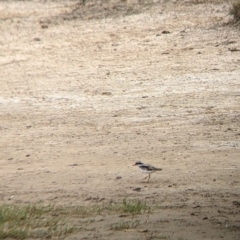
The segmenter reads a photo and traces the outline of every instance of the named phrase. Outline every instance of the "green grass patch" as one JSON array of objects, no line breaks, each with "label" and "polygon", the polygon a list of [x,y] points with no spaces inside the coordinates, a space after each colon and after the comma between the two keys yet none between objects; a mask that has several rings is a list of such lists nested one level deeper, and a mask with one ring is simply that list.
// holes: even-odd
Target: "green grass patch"
[{"label": "green grass patch", "polygon": [[[0,205],[0,239],[10,238],[14,239],[37,238],[43,239],[52,238],[61,238],[71,233],[85,229],[84,221],[76,226],[73,224],[75,220],[84,219],[85,217],[88,222],[88,218],[104,214],[112,214],[121,213],[135,215],[150,212],[150,208],[146,203],[139,200],[129,200],[125,199],[121,202],[117,203],[110,203],[102,205],[92,206],[59,206],[51,205],[45,206],[41,204],[17,205]],[[112,227],[116,230],[134,228],[140,223],[137,221],[132,221],[130,222],[122,222]]]},{"label": "green grass patch", "polygon": [[111,210],[116,211],[122,213],[128,213],[134,215],[146,213],[149,213],[151,209],[149,208],[151,207],[147,206],[146,202],[144,202],[140,200],[129,200],[125,199],[121,202],[123,203],[112,203],[110,206]]},{"label": "green grass patch", "polygon": [[33,205],[22,206],[14,205],[0,205],[0,239],[8,238],[19,239],[24,239],[28,237],[39,238],[50,238],[54,236],[58,236],[57,237],[65,235],[74,231],[74,226],[68,226],[64,219],[58,213],[54,206],[47,206],[37,205],[33,204]]}]

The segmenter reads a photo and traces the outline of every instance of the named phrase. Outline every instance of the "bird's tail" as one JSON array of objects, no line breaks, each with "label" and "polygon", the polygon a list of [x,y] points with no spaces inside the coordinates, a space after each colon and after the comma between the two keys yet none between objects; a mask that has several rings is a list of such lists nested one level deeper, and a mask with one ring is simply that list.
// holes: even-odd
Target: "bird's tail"
[{"label": "bird's tail", "polygon": [[161,171],[163,169],[161,168],[156,168],[155,170],[157,171]]}]

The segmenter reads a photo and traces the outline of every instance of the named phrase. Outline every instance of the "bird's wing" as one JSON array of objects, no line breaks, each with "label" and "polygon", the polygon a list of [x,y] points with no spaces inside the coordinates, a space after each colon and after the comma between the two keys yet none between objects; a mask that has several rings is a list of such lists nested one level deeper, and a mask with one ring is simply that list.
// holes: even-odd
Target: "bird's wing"
[{"label": "bird's wing", "polygon": [[154,171],[163,170],[161,168],[157,168],[151,165],[147,164],[143,164],[140,166],[143,170]]}]

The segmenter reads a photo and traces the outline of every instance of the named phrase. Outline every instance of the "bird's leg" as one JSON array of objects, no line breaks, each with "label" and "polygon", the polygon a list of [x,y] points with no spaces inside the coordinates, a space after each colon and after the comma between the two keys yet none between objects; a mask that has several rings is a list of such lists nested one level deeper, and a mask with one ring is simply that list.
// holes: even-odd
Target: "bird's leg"
[{"label": "bird's leg", "polygon": [[149,173],[148,177],[148,181],[146,182],[149,182],[150,178],[151,175]]}]

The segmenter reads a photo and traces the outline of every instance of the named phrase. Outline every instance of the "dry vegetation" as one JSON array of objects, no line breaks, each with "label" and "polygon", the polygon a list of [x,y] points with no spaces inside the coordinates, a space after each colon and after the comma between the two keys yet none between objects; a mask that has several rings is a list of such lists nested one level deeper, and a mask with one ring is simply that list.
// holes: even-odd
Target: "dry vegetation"
[{"label": "dry vegetation", "polygon": [[230,11],[230,12],[233,16],[236,22],[239,22],[240,20],[240,1],[238,0],[234,2]]}]

